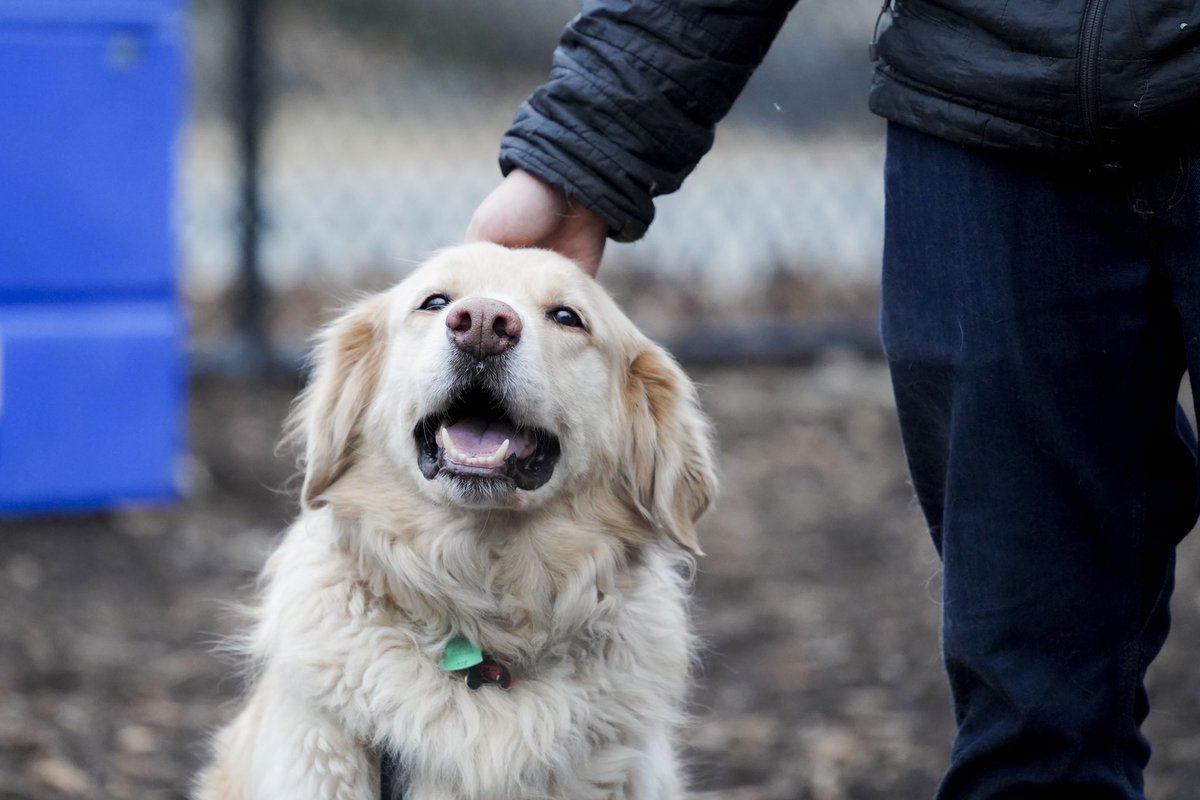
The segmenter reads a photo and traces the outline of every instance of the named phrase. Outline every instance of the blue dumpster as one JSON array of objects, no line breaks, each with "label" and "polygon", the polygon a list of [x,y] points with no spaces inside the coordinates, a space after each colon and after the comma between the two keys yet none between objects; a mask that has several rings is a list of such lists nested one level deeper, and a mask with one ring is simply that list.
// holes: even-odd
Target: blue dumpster
[{"label": "blue dumpster", "polygon": [[172,231],[175,164],[184,108],[183,5],[179,0],[0,0],[0,512],[98,508],[177,497],[183,451],[184,326],[177,284],[177,259]]}]

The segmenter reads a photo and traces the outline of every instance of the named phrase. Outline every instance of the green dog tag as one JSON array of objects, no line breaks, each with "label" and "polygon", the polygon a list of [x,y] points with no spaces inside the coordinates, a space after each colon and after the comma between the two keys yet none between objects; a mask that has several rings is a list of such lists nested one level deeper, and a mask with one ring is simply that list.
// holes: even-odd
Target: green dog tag
[{"label": "green dog tag", "polygon": [[457,671],[469,668],[483,662],[482,651],[463,635],[457,635],[448,642],[439,667],[444,671]]}]

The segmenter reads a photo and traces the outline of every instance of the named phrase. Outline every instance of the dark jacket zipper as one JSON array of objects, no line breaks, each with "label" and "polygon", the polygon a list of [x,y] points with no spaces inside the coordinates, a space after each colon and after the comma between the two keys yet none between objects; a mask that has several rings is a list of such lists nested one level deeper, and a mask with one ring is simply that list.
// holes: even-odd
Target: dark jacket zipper
[{"label": "dark jacket zipper", "polygon": [[1096,141],[1098,133],[1098,125],[1097,121],[1099,102],[1097,91],[1099,53],[1101,41],[1101,27],[1106,6],[1105,0],[1087,0],[1084,9],[1080,34],[1080,42],[1077,78],[1081,116],[1085,133],[1089,140]]},{"label": "dark jacket zipper", "polygon": [[884,16],[888,12],[893,0],[884,0],[878,13],[873,27],[872,36],[869,46],[868,52],[870,60],[874,62],[878,61],[878,39],[880,31],[880,26]]}]

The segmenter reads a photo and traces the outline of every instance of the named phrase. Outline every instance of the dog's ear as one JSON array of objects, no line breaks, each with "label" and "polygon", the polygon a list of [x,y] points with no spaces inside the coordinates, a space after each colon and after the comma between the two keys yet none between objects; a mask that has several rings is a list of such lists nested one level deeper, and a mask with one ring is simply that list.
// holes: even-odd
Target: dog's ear
[{"label": "dog's ear", "polygon": [[674,360],[661,347],[648,343],[629,362],[625,399],[632,424],[626,454],[631,493],[636,507],[648,521],[694,555],[702,555],[694,523],[709,506],[716,492],[716,480],[709,425],[700,408],[694,385]]},{"label": "dog's ear", "polygon": [[312,369],[309,382],[297,401],[287,425],[289,439],[303,442],[304,479],[301,494],[302,504],[308,508],[318,508],[325,504],[321,496],[353,465],[361,441],[363,420],[382,373],[385,348],[386,304],[379,295],[359,302],[318,334],[312,353]]}]

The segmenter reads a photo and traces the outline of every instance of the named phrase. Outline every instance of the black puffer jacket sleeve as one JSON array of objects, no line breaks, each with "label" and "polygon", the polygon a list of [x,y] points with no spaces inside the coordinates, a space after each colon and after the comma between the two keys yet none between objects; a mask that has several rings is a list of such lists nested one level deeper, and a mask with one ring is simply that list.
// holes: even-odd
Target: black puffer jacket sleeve
[{"label": "black puffer jacket sleeve", "polygon": [[714,126],[727,112],[764,55],[796,0],[595,0],[568,25],[554,54],[551,77],[523,103],[501,144],[501,167],[505,175],[517,166],[545,180],[608,221],[611,237],[620,242],[640,239],[654,216],[653,197],[676,190],[713,143]]}]

